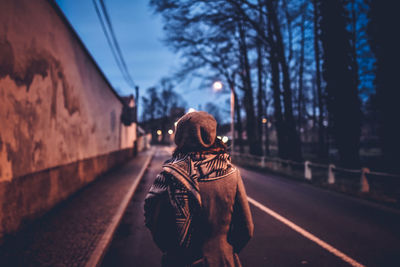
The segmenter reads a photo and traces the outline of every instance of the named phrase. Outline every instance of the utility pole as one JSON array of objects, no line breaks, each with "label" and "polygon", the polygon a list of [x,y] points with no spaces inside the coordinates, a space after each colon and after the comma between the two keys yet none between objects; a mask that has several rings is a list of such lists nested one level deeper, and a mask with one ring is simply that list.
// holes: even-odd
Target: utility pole
[{"label": "utility pole", "polygon": [[136,122],[138,122],[139,111],[138,106],[139,108],[139,86],[135,86],[135,95],[136,111]]}]

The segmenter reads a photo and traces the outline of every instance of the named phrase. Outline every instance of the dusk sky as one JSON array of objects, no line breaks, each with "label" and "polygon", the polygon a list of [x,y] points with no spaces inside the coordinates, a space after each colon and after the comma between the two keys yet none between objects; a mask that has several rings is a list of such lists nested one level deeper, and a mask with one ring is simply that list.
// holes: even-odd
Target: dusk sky
[{"label": "dusk sky", "polygon": [[[161,78],[171,76],[177,69],[179,65],[179,56],[175,54],[161,42],[164,36],[161,17],[152,12],[147,0],[138,0],[132,1],[120,0],[106,1],[105,3],[112,21],[113,27],[128,68],[135,84],[139,86],[141,97],[149,87],[157,85]],[[125,81],[116,63],[103,31],[92,0],[55,0],[58,4],[106,76],[117,91],[122,95],[127,95],[134,92]],[[176,86],[177,92],[182,95],[189,107],[199,108],[199,104],[203,106],[206,102],[215,101],[225,103],[226,95],[216,94],[209,88],[199,89],[199,81],[186,80]]]}]

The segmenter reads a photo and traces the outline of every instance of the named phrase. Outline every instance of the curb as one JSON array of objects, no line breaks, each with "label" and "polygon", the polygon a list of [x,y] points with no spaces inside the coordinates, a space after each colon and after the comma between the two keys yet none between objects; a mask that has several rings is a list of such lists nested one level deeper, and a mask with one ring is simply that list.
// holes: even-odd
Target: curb
[{"label": "curb", "polygon": [[111,242],[115,232],[124,214],[129,203],[132,198],[150,163],[154,155],[154,148],[152,148],[150,154],[146,160],[140,172],[139,173],[138,177],[133,183],[128,192],[122,201],[116,213],[113,217],[109,225],[104,233],[100,239],[93,252],[90,256],[89,259],[85,265],[85,267],[96,267],[100,265],[103,258]]}]

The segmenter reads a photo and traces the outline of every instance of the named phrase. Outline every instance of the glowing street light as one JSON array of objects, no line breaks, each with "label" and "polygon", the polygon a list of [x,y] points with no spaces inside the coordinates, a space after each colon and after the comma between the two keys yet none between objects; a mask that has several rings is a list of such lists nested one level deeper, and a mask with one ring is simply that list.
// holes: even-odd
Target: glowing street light
[{"label": "glowing street light", "polygon": [[173,134],[173,130],[171,129],[169,129],[168,132],[169,135],[172,135]]},{"label": "glowing street light", "polygon": [[223,136],[222,138],[222,142],[225,143],[227,143],[229,139],[228,138],[227,136]]},{"label": "glowing street light", "polygon": [[158,136],[162,135],[162,131],[161,130],[157,130],[157,134]]},{"label": "glowing street light", "polygon": [[220,91],[223,87],[223,85],[221,81],[215,81],[213,84],[213,89],[217,91]]},{"label": "glowing street light", "polygon": [[265,124],[266,124],[268,120],[266,119],[268,118],[262,118],[262,123]]}]

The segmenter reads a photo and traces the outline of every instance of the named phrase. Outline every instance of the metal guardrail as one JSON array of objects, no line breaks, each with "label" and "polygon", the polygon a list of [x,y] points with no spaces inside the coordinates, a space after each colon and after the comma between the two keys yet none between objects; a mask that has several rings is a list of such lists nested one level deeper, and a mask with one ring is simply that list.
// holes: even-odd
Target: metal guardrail
[{"label": "metal guardrail", "polygon": [[236,162],[263,169],[269,169],[273,171],[290,175],[307,180],[311,182],[333,185],[335,184],[339,186],[347,188],[351,190],[366,193],[377,193],[391,196],[400,201],[400,175],[387,173],[370,171],[368,168],[352,169],[337,167],[333,164],[325,164],[315,163],[310,161],[300,162],[273,157],[267,157],[231,152],[231,156]]}]

